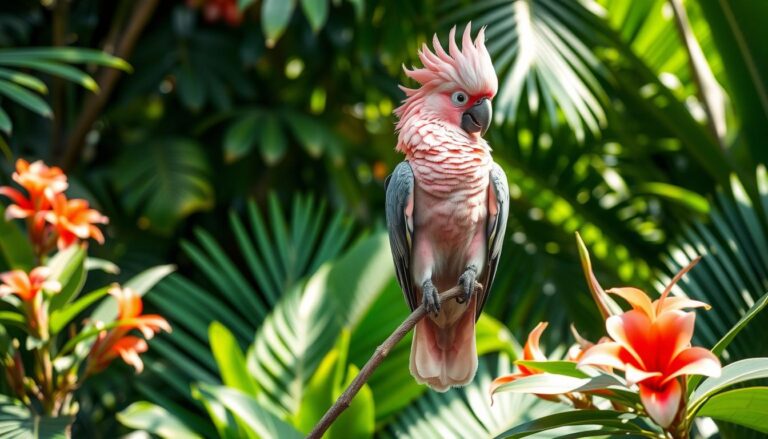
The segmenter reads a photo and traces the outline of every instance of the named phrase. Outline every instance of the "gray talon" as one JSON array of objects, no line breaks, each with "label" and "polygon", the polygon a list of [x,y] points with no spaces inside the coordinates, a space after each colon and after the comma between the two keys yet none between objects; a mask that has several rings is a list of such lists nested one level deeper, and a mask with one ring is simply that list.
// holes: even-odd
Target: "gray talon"
[{"label": "gray talon", "polygon": [[470,266],[466,268],[464,273],[460,276],[459,281],[459,285],[463,287],[465,293],[456,299],[458,303],[462,304],[468,301],[474,291],[474,286],[477,274],[476,267]]},{"label": "gray talon", "polygon": [[422,286],[423,301],[426,310],[428,314],[438,315],[440,308],[440,304],[439,299],[438,292],[434,285],[432,284],[431,280],[426,280]]}]

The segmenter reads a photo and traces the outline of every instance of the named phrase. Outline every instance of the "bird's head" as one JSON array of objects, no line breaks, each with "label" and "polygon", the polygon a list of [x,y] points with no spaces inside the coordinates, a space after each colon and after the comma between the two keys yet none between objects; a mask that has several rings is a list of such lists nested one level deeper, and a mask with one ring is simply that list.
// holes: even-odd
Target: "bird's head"
[{"label": "bird's head", "polygon": [[424,44],[418,55],[424,67],[410,69],[404,68],[406,75],[419,83],[420,87],[415,90],[401,86],[407,97],[394,112],[399,119],[397,129],[401,131],[412,117],[436,117],[449,126],[462,130],[472,137],[484,135],[491,122],[492,114],[491,101],[498,89],[498,80],[489,54],[484,43],[484,28],[481,28],[473,42],[471,36],[471,23],[466,26],[463,34],[461,51],[457,45],[455,39],[455,26],[449,33],[448,53],[443,49],[436,34],[433,38],[434,53]]}]

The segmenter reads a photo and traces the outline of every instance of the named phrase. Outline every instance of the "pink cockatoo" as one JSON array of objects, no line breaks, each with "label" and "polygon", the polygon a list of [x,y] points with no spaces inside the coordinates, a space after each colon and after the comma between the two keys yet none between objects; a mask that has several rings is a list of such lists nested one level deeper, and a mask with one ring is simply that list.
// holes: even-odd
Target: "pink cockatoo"
[{"label": "pink cockatoo", "polygon": [[[397,150],[405,154],[406,160],[399,164],[386,182],[386,215],[391,247],[398,280],[411,310],[424,303],[429,315],[416,325],[410,356],[410,371],[417,381],[439,391],[467,384],[473,379],[477,368],[475,325],[492,285],[501,251],[508,217],[509,193],[507,179],[502,169],[492,161],[490,145],[482,138],[491,123],[492,110],[491,101],[497,91],[498,83],[490,57],[484,43],[484,29],[480,30],[474,42],[470,39],[471,25],[466,25],[460,50],[455,41],[455,28],[450,31],[448,53],[441,46],[437,36],[433,37],[434,53],[425,44],[419,54],[423,68],[405,69],[405,74],[420,84],[418,89],[401,88],[407,97],[396,111],[398,138]],[[458,285],[464,289],[463,295],[440,306],[437,294]],[[474,294],[474,284],[477,279],[484,287],[482,293]]]}]

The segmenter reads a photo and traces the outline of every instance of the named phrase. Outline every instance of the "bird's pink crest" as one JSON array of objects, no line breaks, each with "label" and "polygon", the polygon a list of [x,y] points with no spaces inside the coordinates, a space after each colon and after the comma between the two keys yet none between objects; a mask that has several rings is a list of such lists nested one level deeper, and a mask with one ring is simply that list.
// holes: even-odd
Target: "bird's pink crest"
[{"label": "bird's pink crest", "polygon": [[399,117],[398,130],[402,125],[404,117],[410,112],[411,107],[427,94],[434,91],[450,91],[456,89],[460,89],[471,95],[484,95],[492,98],[496,93],[498,88],[498,81],[491,59],[484,42],[485,37],[484,33],[485,27],[481,28],[473,42],[471,36],[471,23],[468,23],[463,33],[461,50],[456,43],[455,36],[456,29],[454,25],[449,34],[448,53],[444,50],[435,34],[433,38],[434,52],[429,49],[428,44],[424,44],[418,55],[424,67],[410,69],[403,67],[407,76],[417,81],[422,86],[417,89],[411,89],[403,86],[399,87],[406,93],[406,97],[401,106],[395,110],[395,115]]}]

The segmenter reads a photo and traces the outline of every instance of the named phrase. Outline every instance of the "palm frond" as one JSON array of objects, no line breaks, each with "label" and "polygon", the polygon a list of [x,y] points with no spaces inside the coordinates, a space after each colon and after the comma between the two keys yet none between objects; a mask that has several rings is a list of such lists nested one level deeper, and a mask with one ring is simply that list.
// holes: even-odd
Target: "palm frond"
[{"label": "palm frond", "polygon": [[[716,197],[716,204],[710,214],[710,222],[693,222],[672,245],[665,260],[667,272],[659,276],[658,286],[659,292],[671,278],[672,274],[700,255],[703,259],[688,275],[681,280],[673,292],[690,296],[713,305],[711,310],[699,313],[697,329],[698,342],[708,347],[714,346],[757,300],[768,291],[768,228],[766,221],[768,210],[768,177],[764,165],[757,168],[757,180],[759,184],[759,199],[751,200],[739,179],[732,178],[730,188],[721,190]],[[755,342],[768,320],[768,315],[761,313],[740,333],[723,354],[728,362],[746,358],[768,355],[765,344]]]},{"label": "palm frond", "polygon": [[354,326],[368,308],[359,302],[369,303],[375,300],[390,283],[393,276],[387,239],[385,233],[378,233],[357,244],[332,265],[324,265],[307,281],[289,291],[276,306],[260,328],[248,355],[248,368],[263,390],[258,399],[262,404],[275,408],[286,415],[296,413],[302,398],[302,393],[314,370],[333,345],[344,326]]},{"label": "palm frond", "polygon": [[[277,304],[293,300],[288,292],[298,289],[300,280],[313,273],[324,262],[335,259],[348,244],[353,226],[341,212],[330,217],[323,203],[317,203],[311,196],[295,196],[289,216],[283,211],[275,197],[271,198],[267,212],[268,224],[254,201],[247,202],[244,213],[231,212],[230,219],[232,244],[221,244],[208,232],[202,229],[195,230],[196,242],[186,241],[181,245],[199,276],[193,279],[181,274],[174,274],[155,287],[153,294],[147,295],[147,301],[168,318],[174,328],[173,333],[153,340],[152,355],[146,360],[150,373],[147,382],[159,382],[169,391],[161,393],[154,391],[153,386],[143,386],[138,389],[151,401],[166,407],[171,400],[191,402],[190,384],[196,382],[211,384],[220,384],[218,369],[209,347],[208,328],[213,321],[219,321],[231,330],[240,346],[246,346],[252,342],[255,333]],[[240,252],[228,250],[236,247]]]},{"label": "palm frond", "polygon": [[599,30],[581,17],[580,13],[590,13],[578,2],[565,3],[545,0],[485,0],[477,2],[446,2],[441,22],[450,25],[472,19],[475,25],[487,26],[488,49],[495,61],[495,67],[500,79],[499,92],[495,100],[496,120],[500,122],[515,120],[522,102],[526,102],[528,111],[535,113],[541,110],[550,115],[550,123],[558,125],[557,111],[560,110],[577,139],[584,141],[587,132],[597,135],[606,123],[607,96],[601,84],[606,72],[602,62],[590,51],[590,45],[595,43]]}]

